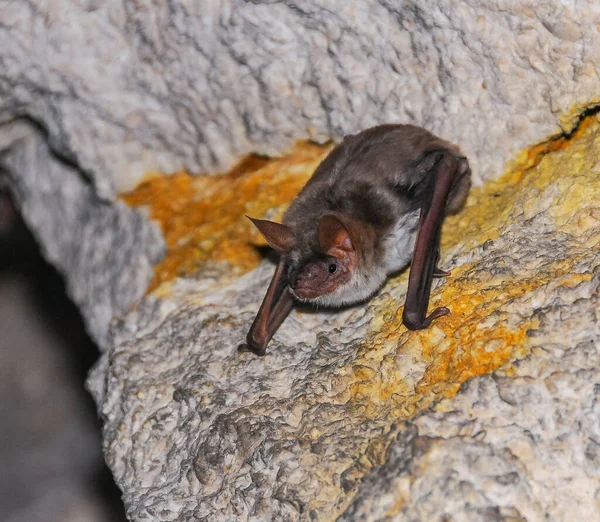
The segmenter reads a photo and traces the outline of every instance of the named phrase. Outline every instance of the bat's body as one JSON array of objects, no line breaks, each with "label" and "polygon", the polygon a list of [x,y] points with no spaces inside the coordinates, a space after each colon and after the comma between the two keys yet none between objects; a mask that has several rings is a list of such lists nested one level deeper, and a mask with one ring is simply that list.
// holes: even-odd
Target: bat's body
[{"label": "bat's body", "polygon": [[439,308],[426,318],[432,277],[436,269],[441,224],[445,214],[458,210],[465,200],[470,186],[470,170],[467,161],[457,148],[418,127],[407,125],[382,125],[345,138],[323,161],[284,215],[282,224],[261,220],[252,220],[265,238],[281,255],[280,263],[243,348],[263,355],[268,342],[290,311],[295,301],[338,307],[366,300],[382,286],[388,275],[405,267],[413,260],[403,321],[411,329],[425,328],[436,317],[448,313],[447,308]]}]

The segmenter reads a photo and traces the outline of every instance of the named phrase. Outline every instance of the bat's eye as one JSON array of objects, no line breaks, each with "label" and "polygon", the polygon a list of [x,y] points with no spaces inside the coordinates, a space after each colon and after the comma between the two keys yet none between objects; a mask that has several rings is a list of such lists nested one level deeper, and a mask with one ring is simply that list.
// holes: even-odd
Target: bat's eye
[{"label": "bat's eye", "polygon": [[328,269],[331,274],[335,273],[337,269],[337,265],[333,263],[331,265],[330,263]]}]

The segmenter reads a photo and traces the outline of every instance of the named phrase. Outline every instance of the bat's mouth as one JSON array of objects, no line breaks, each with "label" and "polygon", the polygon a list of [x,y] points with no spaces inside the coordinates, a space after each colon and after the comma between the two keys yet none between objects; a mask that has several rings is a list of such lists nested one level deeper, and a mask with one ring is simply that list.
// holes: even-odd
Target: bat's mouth
[{"label": "bat's mouth", "polygon": [[326,290],[320,289],[317,291],[310,288],[303,287],[299,287],[293,288],[290,286],[288,286],[288,290],[293,297],[302,302],[308,302],[326,294],[328,294],[334,291],[335,287]]}]

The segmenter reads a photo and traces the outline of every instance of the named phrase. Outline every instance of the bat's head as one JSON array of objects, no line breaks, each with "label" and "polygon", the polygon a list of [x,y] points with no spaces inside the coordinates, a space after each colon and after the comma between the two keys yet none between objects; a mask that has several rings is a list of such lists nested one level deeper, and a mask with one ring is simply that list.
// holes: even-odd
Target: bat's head
[{"label": "bat's head", "polygon": [[299,301],[327,306],[338,306],[354,303],[365,299],[379,287],[381,280],[375,282],[365,263],[364,247],[366,232],[358,223],[349,221],[333,214],[320,217],[318,229],[318,237],[316,241],[305,242],[306,234],[301,234],[299,238],[290,226],[263,220],[252,220],[255,225],[271,246],[286,258],[288,286],[290,291]]}]

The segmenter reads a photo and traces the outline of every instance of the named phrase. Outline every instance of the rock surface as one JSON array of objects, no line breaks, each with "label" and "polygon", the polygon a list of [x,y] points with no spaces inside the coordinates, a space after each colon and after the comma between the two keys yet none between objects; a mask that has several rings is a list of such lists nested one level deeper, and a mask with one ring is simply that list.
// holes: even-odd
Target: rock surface
[{"label": "rock surface", "polygon": [[170,172],[185,168],[197,173],[226,167],[241,155],[251,152],[279,153],[302,137],[325,141],[383,122],[413,122],[461,145],[472,160],[475,175],[485,180],[500,174],[506,160],[522,149],[573,125],[581,108],[598,103],[600,55],[597,39],[600,5],[593,0],[507,2],[468,0],[458,5],[450,0],[436,0],[424,8],[417,3],[382,0],[342,3],[336,0],[289,1],[177,0],[150,7],[122,0],[41,2],[2,0],[0,8],[0,124],[24,114],[46,128],[52,149],[79,167],[94,183],[97,191],[105,197],[133,187],[150,169]]},{"label": "rock surface", "polygon": [[284,323],[264,359],[237,352],[274,267],[266,261],[256,271],[240,276],[216,265],[189,278],[162,284],[112,331],[112,346],[89,380],[105,422],[105,450],[132,520],[589,520],[597,513],[600,482],[598,467],[600,369],[600,247],[600,124],[589,116],[572,139],[557,142],[520,169],[472,193],[465,210],[445,224],[442,266],[452,268],[452,276],[437,286],[431,306],[446,304],[453,312],[422,332],[408,332],[399,318],[405,291],[405,276],[390,281],[381,294],[366,305],[339,312],[296,312]]},{"label": "rock surface", "polygon": [[0,131],[0,180],[8,183],[25,222],[35,234],[44,256],[64,274],[70,296],[80,308],[88,329],[95,342],[103,348],[107,343],[107,330],[109,322],[127,311],[133,302],[142,297],[152,277],[152,266],[164,255],[164,243],[158,227],[139,212],[128,207],[121,202],[110,204],[98,198],[90,184],[85,181],[74,167],[56,157],[51,151],[42,132],[29,122],[18,120],[2,127]]},{"label": "rock surface", "polygon": [[[588,520],[599,508],[598,324],[600,208],[598,125],[588,117],[572,139],[547,142],[518,159],[519,169],[493,183],[519,150],[578,125],[580,113],[598,103],[600,51],[597,41],[600,7],[594,0],[562,2],[438,1],[425,10],[414,3],[309,1],[197,2],[178,0],[150,7],[123,1],[0,2],[0,171],[47,257],[61,270],[95,340],[106,352],[88,382],[105,420],[105,451],[132,520],[431,520]],[[135,186],[149,171],[215,171],[248,151],[280,154],[300,137],[323,141],[384,121],[414,122],[460,145],[469,157],[477,179],[489,181],[471,196],[468,208],[445,226],[444,259],[453,276],[438,285],[432,304],[443,303],[453,312],[422,333],[407,332],[399,323],[406,278],[394,279],[370,304],[336,313],[295,312],[283,326],[264,360],[236,353],[261,298],[273,266],[250,255],[242,213],[277,215],[326,150],[316,147],[278,178],[259,164],[213,183],[180,174],[170,180],[190,189],[190,197],[156,205],[157,181],[147,181],[147,201],[137,191],[125,200],[147,208],[131,209],[114,196]],[[289,182],[275,200],[268,194]],[[142,298],[154,274],[152,295]],[[156,274],[151,268],[167,253]]]}]

